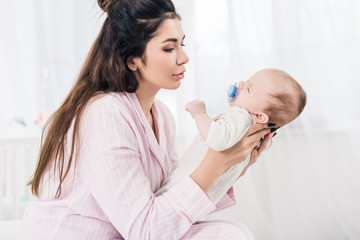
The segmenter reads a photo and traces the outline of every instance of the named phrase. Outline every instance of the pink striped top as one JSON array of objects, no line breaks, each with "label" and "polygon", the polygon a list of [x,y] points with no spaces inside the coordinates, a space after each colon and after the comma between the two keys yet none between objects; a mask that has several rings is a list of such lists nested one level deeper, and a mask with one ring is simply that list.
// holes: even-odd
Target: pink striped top
[{"label": "pink striped top", "polygon": [[[211,213],[234,205],[235,201],[232,187],[225,196],[215,207],[211,202],[208,197],[190,177],[186,176],[176,185],[162,195],[155,198],[154,193],[159,189],[164,178],[168,174],[177,158],[174,148],[175,130],[175,123],[171,114],[167,107],[159,101],[155,99],[152,110],[157,131],[158,141],[143,112],[135,94],[121,93],[102,94],[86,106],[80,125],[80,150],[77,155],[76,166],[72,165],[71,169],[62,186],[62,194],[59,199],[54,198],[58,183],[57,176],[52,169],[48,170],[42,182],[39,200],[29,203],[23,217],[22,226],[17,239],[65,239],[69,240],[90,239],[132,239],[136,240],[145,239],[178,239],[186,233],[194,222],[199,220]],[[69,153],[71,134],[68,134],[66,159]],[[71,126],[69,133],[73,132]]]}]

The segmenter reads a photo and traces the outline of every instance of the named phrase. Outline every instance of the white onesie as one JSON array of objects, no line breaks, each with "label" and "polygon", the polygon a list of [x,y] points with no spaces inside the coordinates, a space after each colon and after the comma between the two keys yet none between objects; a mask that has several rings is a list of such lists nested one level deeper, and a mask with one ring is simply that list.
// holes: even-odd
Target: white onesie
[{"label": "white onesie", "polygon": [[[193,142],[180,159],[170,174],[165,179],[160,189],[154,194],[157,196],[168,190],[172,186],[178,182],[183,176],[191,174],[201,162],[206,154],[209,147],[217,151],[222,151],[233,146],[235,144],[241,139],[253,123],[253,121],[247,110],[236,107],[230,107],[227,111],[216,118],[211,123],[206,141],[205,141],[198,135]],[[248,156],[246,160],[231,167],[224,172],[221,176],[217,178],[213,185],[207,194],[215,205],[219,202],[222,198],[235,182],[249,162],[251,156]]]},{"label": "white onesie", "polygon": [[220,115],[212,121],[210,126],[206,140],[206,144],[211,148],[217,151],[222,151],[231,147],[237,143],[244,135],[253,123],[253,121],[250,115],[247,110],[237,107],[230,107],[226,112]]}]

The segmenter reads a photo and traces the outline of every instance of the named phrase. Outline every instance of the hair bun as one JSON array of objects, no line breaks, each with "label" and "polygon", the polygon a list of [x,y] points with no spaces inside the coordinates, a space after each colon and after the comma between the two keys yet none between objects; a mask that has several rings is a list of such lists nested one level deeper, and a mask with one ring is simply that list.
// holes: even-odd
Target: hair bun
[{"label": "hair bun", "polygon": [[109,12],[108,11],[111,5],[118,1],[119,0],[98,0],[98,4],[101,9],[105,12]]}]

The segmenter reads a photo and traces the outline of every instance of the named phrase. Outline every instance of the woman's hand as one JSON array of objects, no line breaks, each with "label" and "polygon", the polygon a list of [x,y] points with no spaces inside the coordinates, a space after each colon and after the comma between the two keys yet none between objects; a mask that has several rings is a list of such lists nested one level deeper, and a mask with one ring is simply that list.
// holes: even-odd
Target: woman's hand
[{"label": "woman's hand", "polygon": [[[242,139],[236,144],[232,147],[221,152],[216,152],[220,155],[219,158],[224,160],[228,162],[225,166],[225,170],[230,167],[245,160],[251,153],[253,158],[253,162],[255,162],[260,154],[266,146],[267,142],[269,141],[270,137],[269,137],[271,129],[265,124],[253,124],[249,129]],[[259,148],[257,146],[262,137],[265,137],[261,144]],[[253,152],[257,150],[258,155],[254,155]]]},{"label": "woman's hand", "polygon": [[253,149],[251,153],[250,160],[249,162],[240,175],[239,178],[243,176],[251,165],[255,163],[260,155],[267,145],[270,140],[275,134],[275,132],[272,132],[265,135],[263,140],[261,142],[260,146]]},{"label": "woman's hand", "polygon": [[257,160],[259,153],[265,148],[267,141],[268,143],[269,136],[265,137],[265,138],[256,155],[252,153],[252,152],[258,148],[257,145],[262,137],[270,133],[270,128],[265,124],[253,124],[249,129],[243,138],[236,144],[232,147],[223,151],[219,152],[212,149],[209,149],[204,159],[191,175],[190,177],[200,186],[205,193],[209,190],[216,179],[219,176],[230,167],[245,160],[251,153],[252,155],[252,163],[247,166],[246,169]]}]

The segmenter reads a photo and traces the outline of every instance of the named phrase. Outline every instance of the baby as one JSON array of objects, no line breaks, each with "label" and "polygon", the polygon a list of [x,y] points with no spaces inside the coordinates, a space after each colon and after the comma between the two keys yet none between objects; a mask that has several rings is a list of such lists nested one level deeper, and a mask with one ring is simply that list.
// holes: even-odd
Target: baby
[{"label": "baby", "polygon": [[[303,110],[306,104],[306,94],[297,81],[284,71],[276,69],[263,69],[254,74],[248,81],[242,81],[237,85],[231,85],[228,90],[228,99],[230,107],[226,112],[213,119],[207,114],[205,103],[199,100],[195,100],[188,103],[185,108],[195,120],[200,135],[185,153],[173,170],[165,179],[161,188],[156,193],[157,196],[164,192],[181,179],[185,175],[190,175],[199,164],[205,155],[208,147],[218,151],[222,151],[233,146],[242,138],[252,124],[257,123],[263,124],[267,123],[271,126],[281,127],[294,120]],[[218,203],[228,190],[235,182],[250,160],[250,155],[246,160],[231,167],[220,176],[209,191],[208,195],[214,204]],[[272,131],[277,129],[273,128]]]}]

